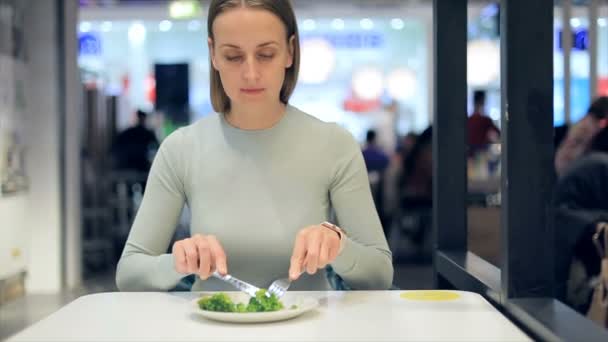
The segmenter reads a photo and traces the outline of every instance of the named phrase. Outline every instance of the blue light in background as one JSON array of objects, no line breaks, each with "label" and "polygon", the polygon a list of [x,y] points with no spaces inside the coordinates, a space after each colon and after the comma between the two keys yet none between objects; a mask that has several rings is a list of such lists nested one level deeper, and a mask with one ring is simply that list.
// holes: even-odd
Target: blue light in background
[{"label": "blue light in background", "polygon": [[[585,78],[571,78],[571,123],[575,123],[581,119],[585,115],[590,103],[589,80]],[[565,124],[564,102],[563,98],[564,88],[563,80],[559,79],[554,80],[554,126],[559,126]]]},{"label": "blue light in background", "polygon": [[328,33],[312,34],[303,34],[301,39],[322,38],[328,41],[333,46],[336,48],[351,49],[357,49],[370,48],[375,49],[383,47],[385,42],[382,33],[376,32],[326,32]]},{"label": "blue light in background", "polygon": [[101,49],[101,41],[100,37],[96,34],[91,32],[87,32],[79,34],[78,43],[79,41],[79,55],[101,55],[102,50]]},{"label": "blue light in background", "polygon": [[[576,29],[572,31],[572,49],[577,50],[584,51],[588,49],[589,44],[588,35],[588,29]],[[558,30],[556,35],[557,43],[556,45],[558,50],[562,50],[562,29]]]}]

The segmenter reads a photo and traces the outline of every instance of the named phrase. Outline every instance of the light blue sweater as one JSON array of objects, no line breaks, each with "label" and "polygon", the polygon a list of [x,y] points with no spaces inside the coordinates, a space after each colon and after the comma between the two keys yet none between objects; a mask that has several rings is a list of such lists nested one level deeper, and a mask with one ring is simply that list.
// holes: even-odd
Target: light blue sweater
[{"label": "light blue sweater", "polygon": [[[141,206],[137,214],[117,269],[117,286],[122,291],[160,291],[172,289],[185,276],[174,271],[174,257],[166,252],[184,204],[191,209],[191,234],[214,234],[226,251],[229,274],[266,289],[274,279],[287,276],[295,237],[299,229],[328,220],[332,207],[337,219],[336,224],[346,232],[343,251],[331,265],[350,287],[356,289],[388,289],[392,283],[393,271],[391,257],[371,195],[366,169],[360,148],[350,133],[335,124],[323,122],[291,106],[287,106],[286,113],[274,127],[261,130],[241,130],[230,125],[222,115],[214,114],[176,131],[163,141],[152,166]],[[330,286],[322,270],[311,276],[305,274],[291,286],[295,290],[327,290]],[[197,277],[192,291],[217,291],[234,290],[214,277],[204,281]]]}]

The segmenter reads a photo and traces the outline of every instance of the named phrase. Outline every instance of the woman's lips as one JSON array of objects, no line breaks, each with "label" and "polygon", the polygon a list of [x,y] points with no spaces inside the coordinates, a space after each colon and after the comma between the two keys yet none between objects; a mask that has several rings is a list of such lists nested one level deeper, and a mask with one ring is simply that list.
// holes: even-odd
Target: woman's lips
[{"label": "woman's lips", "polygon": [[264,91],[264,88],[241,88],[241,92],[248,94],[258,94]]}]

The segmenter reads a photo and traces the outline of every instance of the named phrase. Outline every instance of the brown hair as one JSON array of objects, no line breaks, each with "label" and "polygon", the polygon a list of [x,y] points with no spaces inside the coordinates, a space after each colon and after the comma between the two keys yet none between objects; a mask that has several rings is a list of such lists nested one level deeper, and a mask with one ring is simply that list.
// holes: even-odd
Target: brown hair
[{"label": "brown hair", "polygon": [[[262,9],[270,12],[277,16],[282,21],[286,28],[288,42],[292,35],[294,39],[293,64],[286,71],[285,78],[280,93],[280,102],[287,104],[297,82],[299,69],[300,55],[299,37],[296,18],[290,0],[212,0],[208,12],[207,27],[208,37],[214,41],[212,28],[214,20],[222,13],[230,9],[241,7],[245,7],[257,9]],[[212,105],[214,110],[219,113],[227,113],[230,109],[230,100],[223,87],[219,73],[213,66],[211,59],[211,50],[210,53],[210,93]]]},{"label": "brown hair", "polygon": [[589,113],[596,117],[597,119],[601,119],[608,118],[608,97],[604,96],[601,96],[594,100],[590,107],[589,106],[588,113]]}]

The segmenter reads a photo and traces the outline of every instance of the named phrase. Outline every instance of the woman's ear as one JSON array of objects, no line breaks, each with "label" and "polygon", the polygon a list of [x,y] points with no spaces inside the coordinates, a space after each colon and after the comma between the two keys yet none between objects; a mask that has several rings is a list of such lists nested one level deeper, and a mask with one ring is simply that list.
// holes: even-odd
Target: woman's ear
[{"label": "woman's ear", "polygon": [[293,64],[294,57],[295,51],[295,35],[293,35],[289,38],[288,45],[288,57],[287,61],[286,68],[290,68]]},{"label": "woman's ear", "polygon": [[208,45],[209,53],[211,61],[213,68],[217,70],[215,55],[214,46],[213,41],[211,37],[208,37]]}]

